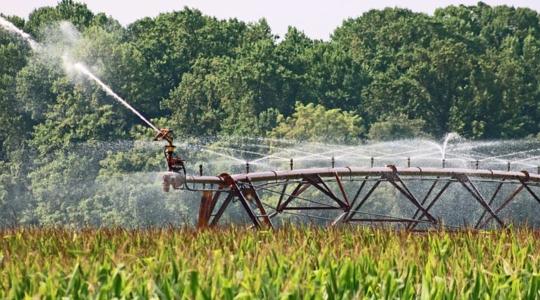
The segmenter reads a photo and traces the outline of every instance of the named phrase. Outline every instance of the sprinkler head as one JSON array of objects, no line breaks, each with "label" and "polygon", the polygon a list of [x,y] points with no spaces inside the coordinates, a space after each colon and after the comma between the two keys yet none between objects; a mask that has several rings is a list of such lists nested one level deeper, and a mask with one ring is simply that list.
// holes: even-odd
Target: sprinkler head
[{"label": "sprinkler head", "polygon": [[185,173],[186,172],[184,164],[184,160],[175,153],[175,148],[176,148],[173,144],[173,137],[172,130],[165,128],[161,128],[154,138],[155,141],[165,140],[169,143],[164,147],[164,151],[165,157],[169,171],[180,173],[181,172]]},{"label": "sprinkler head", "polygon": [[169,144],[169,146],[173,146],[173,135],[172,130],[171,130],[168,128],[161,128],[154,138],[154,141],[166,140]]}]

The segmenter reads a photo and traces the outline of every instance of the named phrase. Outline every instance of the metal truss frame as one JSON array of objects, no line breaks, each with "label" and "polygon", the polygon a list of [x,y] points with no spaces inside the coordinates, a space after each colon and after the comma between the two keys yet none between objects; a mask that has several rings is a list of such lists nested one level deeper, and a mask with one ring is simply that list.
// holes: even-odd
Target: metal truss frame
[{"label": "metal truss frame", "polygon": [[[451,185],[460,187],[470,199],[481,207],[482,211],[479,218],[468,224],[475,228],[504,228],[508,225],[499,214],[524,191],[540,205],[540,198],[532,187],[540,186],[540,175],[524,171],[518,172],[470,169],[430,168],[400,168],[391,165],[380,168],[340,168],[308,169],[252,173],[230,175],[225,173],[218,176],[190,176],[182,179],[182,185],[178,184],[180,174],[169,172],[164,175],[165,184],[170,184],[175,188],[202,192],[197,223],[198,228],[216,227],[232,202],[238,202],[254,228],[275,228],[274,219],[283,214],[289,214],[324,220],[330,227],[342,224],[361,223],[373,225],[396,224],[410,230],[427,229],[447,226],[433,214],[432,209],[449,190]],[[414,208],[414,213],[407,217],[389,215],[385,212],[377,213],[367,213],[361,210],[365,204],[373,198],[373,193],[384,183],[392,187],[397,198]],[[429,180],[433,182],[427,189],[416,189],[416,196],[410,188],[411,180]],[[478,183],[484,181],[497,184],[488,198],[481,192]],[[270,192],[278,196],[273,202],[265,202],[261,197],[261,193]],[[502,196],[504,185],[516,186],[502,201],[494,201]],[[309,215],[313,211],[329,211],[337,215],[331,218],[319,215]],[[325,201],[304,197],[307,191],[314,192]],[[344,181],[349,182],[349,193],[345,187]]]}]

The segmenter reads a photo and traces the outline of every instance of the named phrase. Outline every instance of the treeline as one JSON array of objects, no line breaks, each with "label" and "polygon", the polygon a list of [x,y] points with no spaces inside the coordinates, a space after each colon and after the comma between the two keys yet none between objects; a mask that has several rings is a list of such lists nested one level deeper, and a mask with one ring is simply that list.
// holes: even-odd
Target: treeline
[{"label": "treeline", "polygon": [[[540,130],[540,15],[534,10],[503,6],[491,7],[482,3],[475,6],[451,6],[436,10],[433,16],[401,9],[372,10],[357,18],[345,20],[328,41],[314,40],[292,26],[282,38],[274,35],[265,20],[247,23],[234,19],[219,20],[192,9],[162,14],[154,18],[143,18],[125,27],[106,15],[93,13],[84,4],[63,0],[56,6],[37,9],[24,19],[12,15],[9,20],[50,48],[72,47],[71,53],[91,67],[120,95],[159,125],[173,128],[178,136],[253,136],[355,143],[362,139],[388,139],[423,135],[437,138],[452,130],[467,138],[484,139],[536,137]],[[83,184],[126,171],[159,170],[160,157],[149,158],[134,150],[101,152],[88,150],[83,154],[72,152],[74,145],[123,140],[147,139],[151,136],[138,119],[95,86],[69,77],[56,56],[35,55],[24,42],[8,32],[0,30],[0,212],[4,225],[19,222],[34,224],[81,223],[100,224],[103,215],[115,210],[127,220],[137,219],[129,209],[114,206],[114,192],[108,187],[103,195]],[[70,36],[58,36],[56,28],[63,25],[67,20],[79,31]]]}]

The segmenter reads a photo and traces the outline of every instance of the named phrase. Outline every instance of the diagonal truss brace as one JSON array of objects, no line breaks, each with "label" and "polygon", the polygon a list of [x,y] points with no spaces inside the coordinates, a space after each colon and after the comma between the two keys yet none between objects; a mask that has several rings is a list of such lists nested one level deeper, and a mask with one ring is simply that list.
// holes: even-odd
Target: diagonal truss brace
[{"label": "diagonal truss brace", "polygon": [[422,214],[428,218],[428,220],[434,224],[438,223],[434,216],[431,215],[427,209],[423,207],[421,203],[417,199],[408,188],[406,184],[402,181],[397,172],[394,172],[390,174],[384,174],[383,176],[400,192],[414,205],[422,212]]},{"label": "diagonal truss brace", "polygon": [[490,215],[493,219],[494,218],[501,227],[505,227],[504,223],[487,202],[474,183],[470,179],[466,174],[460,174],[453,177],[461,183],[461,184],[473,197]]}]

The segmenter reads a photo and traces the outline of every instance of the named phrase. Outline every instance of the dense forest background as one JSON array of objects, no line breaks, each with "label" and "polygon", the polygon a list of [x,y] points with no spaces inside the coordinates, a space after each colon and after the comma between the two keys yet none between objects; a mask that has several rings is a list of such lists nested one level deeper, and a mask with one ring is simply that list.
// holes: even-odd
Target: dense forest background
[{"label": "dense forest background", "polygon": [[[433,16],[396,8],[370,11],[357,18],[345,20],[328,41],[313,40],[292,26],[283,38],[274,35],[265,20],[247,23],[234,19],[219,20],[192,9],[162,14],[154,18],[143,18],[125,27],[106,15],[93,13],[84,4],[63,0],[55,7],[38,8],[25,19],[13,15],[7,18],[47,47],[70,48],[70,53],[87,64],[120,95],[159,125],[173,128],[177,137],[250,136],[347,143],[418,136],[439,138],[449,131],[471,139],[491,139],[538,138],[540,129],[540,15],[534,10],[503,6],[491,7],[481,2],[474,6],[451,6],[436,10]],[[152,224],[167,218],[162,214],[179,210],[176,203],[146,200],[144,185],[136,185],[141,193],[130,192],[127,202],[114,201],[123,193],[110,181],[125,172],[141,172],[163,168],[159,154],[149,157],[126,141],[150,140],[152,133],[134,116],[94,85],[72,80],[59,65],[55,56],[36,55],[25,42],[5,31],[0,30],[0,226],[23,224]],[[66,23],[73,27],[66,38]]]}]

